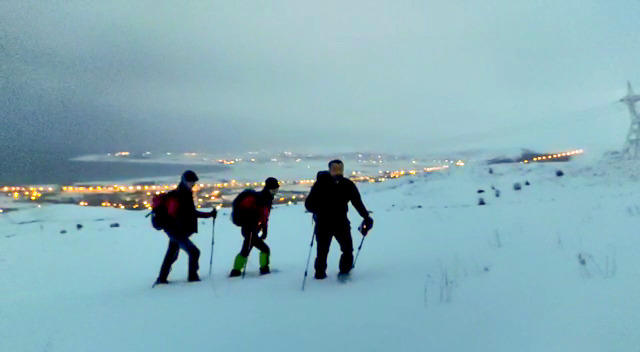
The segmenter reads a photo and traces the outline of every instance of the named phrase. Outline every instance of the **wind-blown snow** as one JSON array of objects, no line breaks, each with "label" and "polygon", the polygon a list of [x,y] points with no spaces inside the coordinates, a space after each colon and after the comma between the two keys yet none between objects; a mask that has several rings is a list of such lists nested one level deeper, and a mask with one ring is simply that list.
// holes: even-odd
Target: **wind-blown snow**
[{"label": "wind-blown snow", "polygon": [[[258,251],[251,252],[246,279],[226,278],[242,239],[224,209],[216,224],[213,276],[207,278],[212,222],[202,222],[199,233],[191,237],[201,250],[201,283],[187,284],[187,256],[182,251],[169,279],[179,284],[151,289],[166,249],[166,235],[152,229],[143,212],[59,205],[0,214],[0,351],[410,351],[631,351],[639,347],[640,293],[640,205],[637,169],[615,168],[609,162],[494,166],[492,175],[486,166],[456,168],[448,172],[373,184],[359,184],[366,206],[374,211],[375,227],[365,241],[351,281],[343,286],[335,279],[340,249],[334,241],[329,260],[329,280],[317,281],[310,277],[304,292],[300,290],[311,237],[312,221],[301,205],[277,207],[272,213],[268,243],[272,250],[272,267],[280,271],[265,277],[258,276]],[[352,225],[360,223],[356,212],[351,210]],[[355,248],[361,239],[353,228]],[[488,205],[477,206],[479,197],[483,197]],[[556,169],[563,169],[564,177],[556,177]],[[516,182],[523,184],[520,192],[513,189]],[[501,192],[497,199],[492,186]]]}]

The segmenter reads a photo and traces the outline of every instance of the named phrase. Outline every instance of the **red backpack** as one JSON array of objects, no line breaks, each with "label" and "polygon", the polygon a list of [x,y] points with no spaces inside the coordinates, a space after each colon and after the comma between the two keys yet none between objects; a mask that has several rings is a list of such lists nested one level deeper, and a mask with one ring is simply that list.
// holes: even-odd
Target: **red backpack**
[{"label": "red backpack", "polygon": [[159,195],[154,196],[151,201],[152,210],[150,214],[151,218],[151,223],[153,227],[157,230],[165,230],[170,221],[169,209],[168,205],[169,201],[169,193],[164,193]]},{"label": "red backpack", "polygon": [[231,221],[237,226],[249,225],[253,222],[257,222],[257,210],[258,212],[257,202],[258,192],[251,189],[246,189],[235,198],[232,204]]}]

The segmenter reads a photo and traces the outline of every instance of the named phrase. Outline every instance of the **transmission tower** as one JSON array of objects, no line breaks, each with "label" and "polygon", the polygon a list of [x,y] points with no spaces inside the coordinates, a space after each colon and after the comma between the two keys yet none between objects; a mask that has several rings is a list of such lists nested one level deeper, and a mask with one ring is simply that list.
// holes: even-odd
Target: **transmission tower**
[{"label": "transmission tower", "polygon": [[636,110],[635,105],[636,102],[640,101],[640,95],[634,94],[630,81],[628,83],[628,92],[626,96],[620,100],[628,106],[631,119],[631,124],[626,139],[622,152],[623,158],[636,159],[640,156],[640,116]]}]

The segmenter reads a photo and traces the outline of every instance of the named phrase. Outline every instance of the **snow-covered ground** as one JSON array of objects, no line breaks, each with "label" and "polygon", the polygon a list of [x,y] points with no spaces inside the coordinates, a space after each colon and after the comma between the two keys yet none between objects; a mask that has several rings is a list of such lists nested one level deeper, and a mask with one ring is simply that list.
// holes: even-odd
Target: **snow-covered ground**
[{"label": "snow-covered ground", "polygon": [[[59,205],[0,214],[0,351],[469,351],[634,351],[640,347],[640,210],[639,169],[586,158],[569,163],[495,166],[491,175],[487,166],[475,166],[376,184],[359,184],[366,206],[374,211],[375,227],[365,241],[351,281],[342,286],[335,278],[340,250],[334,240],[329,261],[330,278],[321,282],[310,278],[304,293],[300,290],[311,237],[312,221],[301,205],[277,207],[272,213],[268,243],[272,250],[272,268],[279,272],[263,277],[258,276],[258,256],[254,249],[248,265],[249,273],[245,279],[226,277],[241,244],[239,230],[229,222],[228,210],[223,210],[215,225],[213,277],[207,277],[212,225],[203,221],[193,240],[201,250],[201,283],[186,284],[187,256],[182,252],[169,278],[179,283],[151,289],[166,249],[166,235],[152,229],[143,212]],[[361,241],[353,226],[354,246]],[[522,183],[521,191],[513,190],[515,182]],[[352,224],[360,223],[351,209]],[[556,169],[563,169],[564,176],[556,177]],[[477,206],[480,196],[488,204]]]}]

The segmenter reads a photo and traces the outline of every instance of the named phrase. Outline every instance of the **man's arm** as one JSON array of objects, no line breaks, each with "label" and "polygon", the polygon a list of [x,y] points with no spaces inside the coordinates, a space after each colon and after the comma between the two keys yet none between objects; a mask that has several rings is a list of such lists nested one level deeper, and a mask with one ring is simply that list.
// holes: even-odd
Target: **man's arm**
[{"label": "man's arm", "polygon": [[262,226],[262,235],[259,237],[263,240],[266,240],[268,232],[268,226],[269,225],[265,224],[263,225]]},{"label": "man's arm", "polygon": [[262,233],[262,236],[259,237],[263,240],[267,239],[268,229],[268,223],[270,214],[271,206],[270,206],[264,209],[264,222],[260,225]]},{"label": "man's arm", "polygon": [[196,210],[196,216],[199,218],[205,218],[214,217],[214,219],[217,215],[217,211],[215,208],[210,212],[203,212]]},{"label": "man's arm", "polygon": [[350,200],[355,209],[357,210],[361,217],[365,219],[369,218],[369,213],[366,208],[362,201],[361,196],[357,188],[354,183],[351,181],[351,189]]}]

